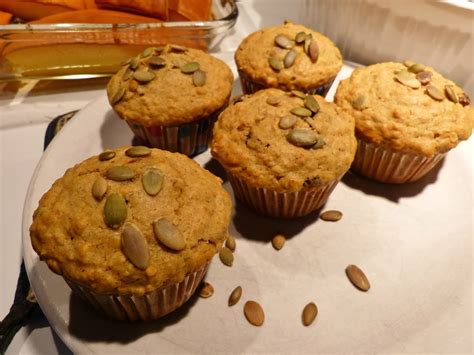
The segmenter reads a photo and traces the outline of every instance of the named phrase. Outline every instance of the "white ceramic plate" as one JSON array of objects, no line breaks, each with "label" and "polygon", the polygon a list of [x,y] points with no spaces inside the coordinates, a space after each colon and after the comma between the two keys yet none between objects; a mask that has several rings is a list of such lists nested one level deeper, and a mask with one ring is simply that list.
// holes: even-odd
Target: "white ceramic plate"
[{"label": "white ceramic plate", "polygon": [[[242,353],[389,352],[472,352],[472,184],[472,141],[464,143],[448,154],[444,162],[421,181],[403,186],[383,185],[348,174],[336,188],[324,209],[343,210],[344,216],[337,224],[318,220],[316,214],[292,221],[281,221],[260,217],[237,203],[230,231],[238,240],[234,267],[226,267],[215,257],[206,279],[215,286],[215,294],[209,299],[193,298],[179,310],[160,320],[144,324],[117,323],[103,319],[74,296],[62,278],[54,274],[40,261],[31,247],[28,230],[33,212],[41,196],[67,168],[104,149],[132,143],[132,135],[125,123],[112,112],[104,95],[86,107],[72,119],[52,142],[42,158],[32,179],[25,203],[23,225],[23,248],[26,267],[39,303],[52,326],[73,352],[121,353],[125,352],[194,353]],[[347,264],[356,264],[365,271],[372,285],[369,293],[360,292],[349,283],[344,271]],[[258,301],[266,312],[265,324],[259,328],[250,325],[243,316],[243,304],[250,299]],[[314,324],[305,328],[301,322],[301,313],[304,306],[312,300],[318,305],[319,313]],[[279,230],[289,237],[285,246],[279,253],[271,247],[270,239]],[[212,162],[208,151],[195,158],[198,162],[217,174],[223,174],[217,163]],[[234,307],[227,307],[228,294],[238,285],[243,286],[242,300]],[[352,69],[346,66],[339,77],[347,77]],[[232,192],[227,181],[224,188]]]}]

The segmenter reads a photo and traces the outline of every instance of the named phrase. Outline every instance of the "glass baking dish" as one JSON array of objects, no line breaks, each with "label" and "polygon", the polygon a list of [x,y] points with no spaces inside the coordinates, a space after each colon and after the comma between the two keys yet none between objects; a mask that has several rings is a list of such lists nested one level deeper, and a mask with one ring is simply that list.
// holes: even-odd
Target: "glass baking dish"
[{"label": "glass baking dish", "polygon": [[234,25],[238,16],[238,10],[234,0],[212,0],[212,20],[206,21],[141,23],[137,24],[22,24],[0,25],[0,81],[28,79],[79,79],[110,75],[117,71],[121,62],[147,47],[167,43],[173,43],[206,50],[212,49]]}]

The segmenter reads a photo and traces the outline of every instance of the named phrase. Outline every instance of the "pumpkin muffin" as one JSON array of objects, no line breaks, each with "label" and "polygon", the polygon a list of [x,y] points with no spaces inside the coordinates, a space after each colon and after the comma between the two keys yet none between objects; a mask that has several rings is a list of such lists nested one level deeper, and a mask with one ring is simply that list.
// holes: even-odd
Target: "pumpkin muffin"
[{"label": "pumpkin muffin", "polygon": [[110,104],[120,118],[124,119],[135,134],[150,146],[184,154],[191,156],[199,153],[207,149],[213,124],[219,113],[228,103],[233,83],[233,76],[229,67],[222,61],[200,50],[173,45],[157,48],[147,48],[140,54],[124,63],[122,68],[112,77],[107,87],[107,93]]},{"label": "pumpkin muffin", "polygon": [[335,96],[335,102],[349,115],[355,118],[356,126],[356,135],[359,142],[357,154],[352,166],[352,170],[377,181],[397,184],[415,181],[423,177],[453,148],[461,141],[468,139],[474,126],[474,111],[469,105],[470,101],[468,95],[458,86],[430,67],[417,63],[407,61],[403,64],[392,62],[377,64],[354,70],[351,77],[341,82]]},{"label": "pumpkin muffin", "polygon": [[110,317],[121,320],[148,320],[160,317],[176,309],[189,299],[202,279],[212,258],[220,249],[227,236],[231,210],[230,198],[221,185],[222,181],[185,156],[180,154],[137,146],[120,148],[94,156],[67,170],[42,197],[34,214],[30,232],[33,248],[53,272],[63,276],[72,289],[87,302]]},{"label": "pumpkin muffin", "polygon": [[332,103],[326,102],[322,97],[307,95],[300,92],[289,93],[278,89],[264,89],[250,96],[244,96],[237,100],[222,112],[214,128],[211,152],[215,159],[221,163],[227,172],[237,198],[264,215],[276,217],[291,218],[307,215],[324,204],[340,179],[350,167],[356,150],[356,140],[354,134],[354,122],[352,118],[343,114],[341,110]]},{"label": "pumpkin muffin", "polygon": [[278,88],[288,91],[295,89],[308,93],[325,96],[342,66],[342,58],[339,50],[330,39],[319,33],[300,25],[287,22],[283,25],[263,29],[251,34],[243,40],[236,52],[235,58],[244,94],[250,94],[264,88]]}]

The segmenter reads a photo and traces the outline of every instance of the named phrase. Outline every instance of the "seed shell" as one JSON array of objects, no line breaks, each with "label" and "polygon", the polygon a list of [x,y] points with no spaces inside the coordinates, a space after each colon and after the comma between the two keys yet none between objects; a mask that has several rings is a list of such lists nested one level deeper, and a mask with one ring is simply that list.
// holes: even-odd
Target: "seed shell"
[{"label": "seed shell", "polygon": [[180,232],[171,222],[164,218],[162,218],[153,222],[153,228],[155,236],[159,241],[167,247],[173,250],[178,251],[183,250],[186,246],[185,240]]},{"label": "seed shell", "polygon": [[275,250],[281,250],[283,247],[286,241],[286,240],[285,236],[281,234],[276,234],[272,239],[272,245]]},{"label": "seed shell", "polygon": [[149,71],[141,70],[140,71],[136,71],[133,75],[134,79],[141,83],[146,83],[152,81],[156,76],[153,71]]},{"label": "seed shell", "polygon": [[275,37],[275,44],[284,49],[291,49],[293,46],[293,44],[291,40],[286,36],[282,34],[280,34]]},{"label": "seed shell", "polygon": [[203,282],[199,291],[199,296],[202,298],[208,298],[212,296],[214,292],[214,288],[213,287],[210,283],[206,282]]},{"label": "seed shell", "polygon": [[465,93],[463,93],[463,94],[459,96],[459,103],[464,106],[466,106],[470,105],[470,101],[471,103],[469,96]]},{"label": "seed shell", "polygon": [[294,96],[298,97],[302,99],[305,99],[306,98],[306,94],[298,90],[293,90],[292,89],[291,94]]},{"label": "seed shell", "polygon": [[408,68],[412,66],[412,65],[416,64],[414,61],[410,60],[406,60],[402,63]]},{"label": "seed shell", "polygon": [[223,264],[224,264],[229,267],[233,265],[234,257],[232,252],[229,248],[225,247],[223,247],[220,251],[219,253],[219,257]]},{"label": "seed shell", "polygon": [[243,287],[239,286],[235,288],[231,293],[228,300],[228,305],[229,307],[234,305],[237,304],[241,297],[242,293],[242,288]]},{"label": "seed shell", "polygon": [[153,196],[157,195],[161,191],[164,181],[164,177],[162,173],[159,169],[154,168],[150,168],[145,171],[142,177],[142,184],[145,191],[148,195]]},{"label": "seed shell", "polygon": [[270,105],[275,106],[279,104],[280,103],[280,99],[276,96],[270,96],[266,99],[266,103]]},{"label": "seed shell", "polygon": [[309,53],[309,47],[312,39],[312,35],[311,34],[307,34],[304,41],[304,48],[303,46],[305,53],[309,54],[307,53]]},{"label": "seed shell", "polygon": [[123,97],[125,93],[125,89],[124,87],[120,87],[114,95],[112,96],[111,100],[111,104],[113,105],[119,102]]},{"label": "seed shell", "polygon": [[141,58],[149,57],[150,56],[155,52],[155,48],[151,47],[147,47],[149,48],[144,49],[141,54],[140,53]]},{"label": "seed shell", "polygon": [[260,326],[264,323],[265,317],[265,315],[263,309],[260,305],[260,304],[254,301],[250,300],[245,303],[244,308],[244,313],[246,318],[249,322],[250,323],[255,326]]},{"label": "seed shell", "polygon": [[152,56],[149,61],[148,63],[153,66],[158,67],[162,67],[166,66],[166,62],[165,59],[159,56]]},{"label": "seed shell", "polygon": [[316,63],[319,57],[319,47],[315,39],[312,39],[310,42],[308,49],[308,54],[310,58],[312,63]]},{"label": "seed shell", "polygon": [[448,85],[446,85],[445,88],[445,93],[447,98],[451,101],[455,103],[458,103],[458,97],[454,90],[453,90],[452,86]]},{"label": "seed shell", "polygon": [[235,251],[236,247],[236,243],[235,238],[230,235],[229,235],[226,240],[225,246],[233,252]]},{"label": "seed shell", "polygon": [[284,62],[284,67],[287,68],[291,67],[294,63],[297,55],[297,51],[295,49],[291,49],[285,56],[284,59],[283,64]]},{"label": "seed shell", "polygon": [[304,308],[302,315],[302,321],[305,326],[308,326],[312,324],[316,317],[318,313],[318,309],[315,303],[313,302],[309,302]]},{"label": "seed shell", "polygon": [[180,67],[181,72],[185,74],[191,74],[200,69],[200,64],[197,62],[188,62]]},{"label": "seed shell", "polygon": [[135,146],[128,148],[125,153],[127,156],[132,157],[140,157],[147,156],[151,154],[151,149],[145,146]]},{"label": "seed shell", "polygon": [[206,74],[205,72],[201,70],[198,70],[193,73],[193,83],[196,87],[200,87],[205,85],[206,81]]},{"label": "seed shell", "polygon": [[133,57],[130,62],[130,67],[132,70],[136,70],[137,66],[138,68],[139,63],[139,59],[137,57]]},{"label": "seed shell", "polygon": [[306,37],[306,33],[304,32],[300,32],[296,35],[295,40],[295,41],[298,45],[299,44],[303,43]]},{"label": "seed shell", "polygon": [[416,74],[416,79],[419,80],[422,85],[425,85],[429,83],[431,79],[432,75],[432,73],[428,71],[422,71]]},{"label": "seed shell", "polygon": [[408,71],[416,74],[420,72],[424,71],[425,67],[424,65],[417,63],[414,64],[407,68]]},{"label": "seed shell", "polygon": [[408,87],[415,89],[420,88],[421,84],[412,74],[407,71],[402,71],[395,75],[396,80],[400,82],[402,84]]},{"label": "seed shell", "polygon": [[342,212],[341,212],[337,210],[329,210],[322,213],[321,212],[320,218],[325,221],[329,221],[334,222],[339,221],[342,217],[343,216]]},{"label": "seed shell", "polygon": [[287,136],[287,140],[292,144],[299,147],[310,147],[317,143],[318,141],[318,136],[312,130],[308,129],[296,128],[297,129],[292,129]]},{"label": "seed shell", "polygon": [[288,129],[293,127],[296,123],[298,119],[298,118],[292,115],[288,115],[281,118],[280,117],[279,126],[282,129]]},{"label": "seed shell", "polygon": [[122,251],[132,264],[133,264],[138,268],[144,270],[149,266],[149,253],[148,244],[145,238],[139,229],[135,226],[131,224],[126,224],[123,229],[121,235],[121,243]]},{"label": "seed shell", "polygon": [[174,52],[179,53],[188,51],[187,50],[187,48],[183,46],[179,45],[172,44],[171,46],[170,44],[170,50],[171,48],[172,52]]},{"label": "seed shell", "polygon": [[370,284],[366,276],[362,270],[358,267],[355,265],[349,265],[346,269],[346,274],[352,284],[360,290],[365,292],[369,290],[370,288]]},{"label": "seed shell", "polygon": [[268,60],[268,62],[272,69],[278,72],[283,69],[284,65],[283,64],[280,60],[275,57],[270,57]]},{"label": "seed shell", "polygon": [[115,157],[116,155],[117,154],[113,151],[105,151],[101,153],[100,153],[98,157],[100,161],[106,161],[111,159]]},{"label": "seed shell", "polygon": [[431,85],[427,85],[426,90],[427,94],[432,98],[437,101],[442,101],[444,100],[444,96],[442,92],[436,87],[435,86],[430,84]]},{"label": "seed shell", "polygon": [[133,75],[134,72],[129,68],[131,67],[127,67],[122,77],[122,78],[124,81],[128,81]]},{"label": "seed shell", "polygon": [[305,108],[301,107],[296,107],[292,109],[291,108],[290,112],[295,115],[299,117],[309,117],[313,115],[312,111],[309,110]]},{"label": "seed shell", "polygon": [[93,185],[92,186],[92,194],[95,199],[99,201],[101,201],[105,195],[108,187],[107,182],[103,177],[99,176],[95,181]]},{"label": "seed shell", "polygon": [[125,181],[133,179],[135,175],[135,172],[130,168],[126,166],[116,166],[112,167],[106,171],[106,177],[111,180],[116,181]]},{"label": "seed shell", "polygon": [[317,101],[313,96],[309,95],[307,95],[304,101],[305,107],[314,113],[317,113],[320,109],[319,103]]},{"label": "seed shell", "polygon": [[126,218],[127,214],[127,208],[126,203],[124,199],[119,193],[113,193],[108,196],[104,205],[104,220],[106,225],[114,229],[118,228],[122,225]]}]

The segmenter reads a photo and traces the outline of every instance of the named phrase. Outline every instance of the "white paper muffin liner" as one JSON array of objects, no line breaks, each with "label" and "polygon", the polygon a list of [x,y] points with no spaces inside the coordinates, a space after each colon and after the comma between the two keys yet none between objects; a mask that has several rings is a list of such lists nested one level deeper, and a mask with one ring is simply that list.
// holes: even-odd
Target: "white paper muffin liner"
[{"label": "white paper muffin liner", "polygon": [[[268,87],[249,78],[246,74],[239,70],[239,74],[242,90],[244,94],[252,94],[260,90],[268,88]],[[307,93],[307,94],[318,95],[325,97],[334,81],[336,77],[334,77],[324,84],[319,86],[308,89],[300,88],[296,88],[300,91]],[[282,90],[287,91],[287,88],[281,87]]]},{"label": "white paper muffin liner", "polygon": [[206,273],[209,262],[195,272],[187,274],[183,281],[178,283],[157,289],[142,296],[128,295],[118,295],[98,294],[79,284],[69,279],[64,279],[75,293],[101,313],[112,319],[124,321],[147,321],[156,319],[165,315],[175,310],[185,303],[193,294],[199,285]]},{"label": "white paper muffin liner", "polygon": [[359,174],[380,182],[398,184],[413,182],[423,177],[442,160],[446,153],[441,154],[437,154],[432,157],[427,157],[420,155],[399,152],[381,147],[358,139],[358,147],[355,158],[352,164],[351,169]]},{"label": "white paper muffin liner", "polygon": [[327,200],[329,196],[336,186],[340,179],[332,181],[316,190],[306,191],[302,191],[287,193],[281,193],[271,189],[257,187],[253,187],[248,184],[242,179],[228,172],[227,173],[228,177],[237,198],[261,214],[272,217],[283,218],[293,218],[307,215],[322,206]]}]

